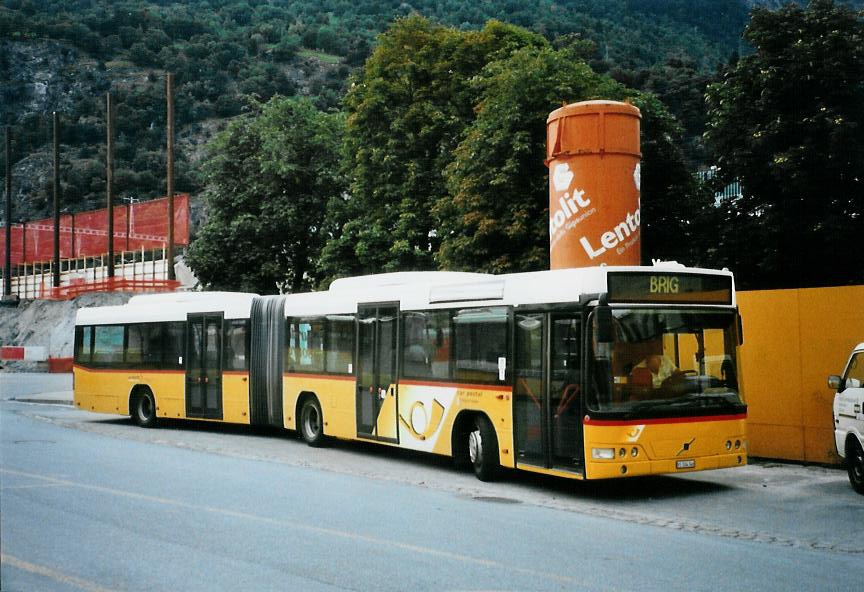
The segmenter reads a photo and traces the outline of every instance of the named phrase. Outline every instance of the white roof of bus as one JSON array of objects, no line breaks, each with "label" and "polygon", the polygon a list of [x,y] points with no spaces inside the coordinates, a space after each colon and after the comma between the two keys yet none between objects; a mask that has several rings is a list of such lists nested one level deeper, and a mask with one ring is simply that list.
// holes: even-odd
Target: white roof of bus
[{"label": "white roof of bus", "polygon": [[249,318],[252,300],[258,295],[249,293],[219,292],[174,292],[176,293],[153,294],[134,296],[125,305],[102,307],[81,308],[77,311],[76,325],[105,324],[135,322],[185,321],[188,313],[205,312],[223,312],[225,318],[232,319]]},{"label": "white roof of bus", "polygon": [[[401,310],[421,310],[460,307],[565,303],[578,301],[583,294],[599,294],[607,291],[607,273],[611,271],[644,271],[651,270],[699,273],[730,276],[730,271],[688,268],[674,262],[657,262],[651,267],[596,267],[498,275],[456,272],[403,272],[347,278],[335,280],[327,291],[285,295],[285,316],[304,316],[355,313],[359,304],[399,302]],[[79,309],[77,324],[185,320],[187,313],[223,311],[225,318],[248,318],[254,294],[222,292],[196,292],[137,296],[123,306]]]}]

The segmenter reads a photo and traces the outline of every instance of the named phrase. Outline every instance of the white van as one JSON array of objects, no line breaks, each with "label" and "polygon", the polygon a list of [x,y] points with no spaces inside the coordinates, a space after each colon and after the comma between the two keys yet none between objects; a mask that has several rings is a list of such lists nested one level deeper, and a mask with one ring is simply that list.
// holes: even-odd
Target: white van
[{"label": "white van", "polygon": [[833,410],[835,430],[835,443],[839,455],[846,460],[850,483],[857,493],[864,494],[864,342],[853,349],[842,377],[835,375],[829,376],[828,381],[829,387],[837,390],[833,404]]}]

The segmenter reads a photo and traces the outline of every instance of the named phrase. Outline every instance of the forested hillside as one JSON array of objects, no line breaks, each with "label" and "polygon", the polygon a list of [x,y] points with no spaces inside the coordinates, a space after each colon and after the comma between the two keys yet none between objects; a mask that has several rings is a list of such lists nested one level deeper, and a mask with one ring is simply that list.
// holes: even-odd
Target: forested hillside
[{"label": "forested hillside", "polygon": [[100,204],[103,198],[104,93],[111,89],[117,105],[116,194],[122,198],[148,198],[161,194],[164,176],[164,71],[175,73],[178,138],[178,191],[200,191],[200,146],[230,118],[243,112],[249,96],[264,102],[274,95],[310,97],[320,110],[338,111],[349,75],[368,57],[377,37],[396,18],[416,13],[461,30],[480,30],[490,18],[516,24],[541,35],[557,47],[575,46],[595,71],[606,72],[629,85],[659,93],[686,128],[696,161],[701,157],[696,139],[704,126],[701,94],[709,75],[737,49],[748,12],[742,0],[511,0],[478,2],[415,0],[411,2],[368,0],[287,1],[187,0],[181,1],[7,0],[0,8],[0,123],[15,127],[16,190],[22,216],[47,216],[50,202],[49,146],[51,110],[61,112],[64,172],[61,183],[68,208],[83,209]]}]

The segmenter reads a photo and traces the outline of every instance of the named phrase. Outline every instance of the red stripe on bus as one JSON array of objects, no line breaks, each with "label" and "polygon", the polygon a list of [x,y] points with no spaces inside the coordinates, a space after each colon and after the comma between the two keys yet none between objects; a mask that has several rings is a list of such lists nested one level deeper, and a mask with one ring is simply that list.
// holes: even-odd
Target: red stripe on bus
[{"label": "red stripe on bus", "polygon": [[454,388],[462,390],[470,389],[475,390],[485,390],[499,392],[505,392],[509,393],[513,390],[511,386],[490,385],[478,384],[453,383],[447,382],[438,382],[410,380],[403,380],[399,382],[400,385],[433,387],[450,388]]},{"label": "red stripe on bus", "polygon": [[606,420],[584,419],[582,424],[597,426],[619,426],[642,425],[667,424],[683,423],[706,422],[722,421],[743,420],[747,418],[746,414],[738,414],[734,415],[721,415],[709,416],[687,417],[663,418],[642,419],[630,420]]},{"label": "red stripe on bus", "polygon": [[351,375],[323,374],[287,372],[283,374],[283,377],[288,378],[302,378],[326,380],[354,381],[355,377]]}]

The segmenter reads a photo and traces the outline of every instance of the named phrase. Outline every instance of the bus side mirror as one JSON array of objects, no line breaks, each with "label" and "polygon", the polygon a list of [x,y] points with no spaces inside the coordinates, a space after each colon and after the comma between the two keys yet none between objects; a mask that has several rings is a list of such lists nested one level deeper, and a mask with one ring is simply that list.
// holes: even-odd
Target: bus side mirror
[{"label": "bus side mirror", "polygon": [[597,343],[612,343],[614,340],[613,318],[611,308],[607,305],[600,305],[595,309],[594,322],[594,331]]},{"label": "bus side mirror", "polygon": [[841,377],[838,375],[830,375],[828,378],[828,387],[833,390],[839,390],[841,386]]}]

